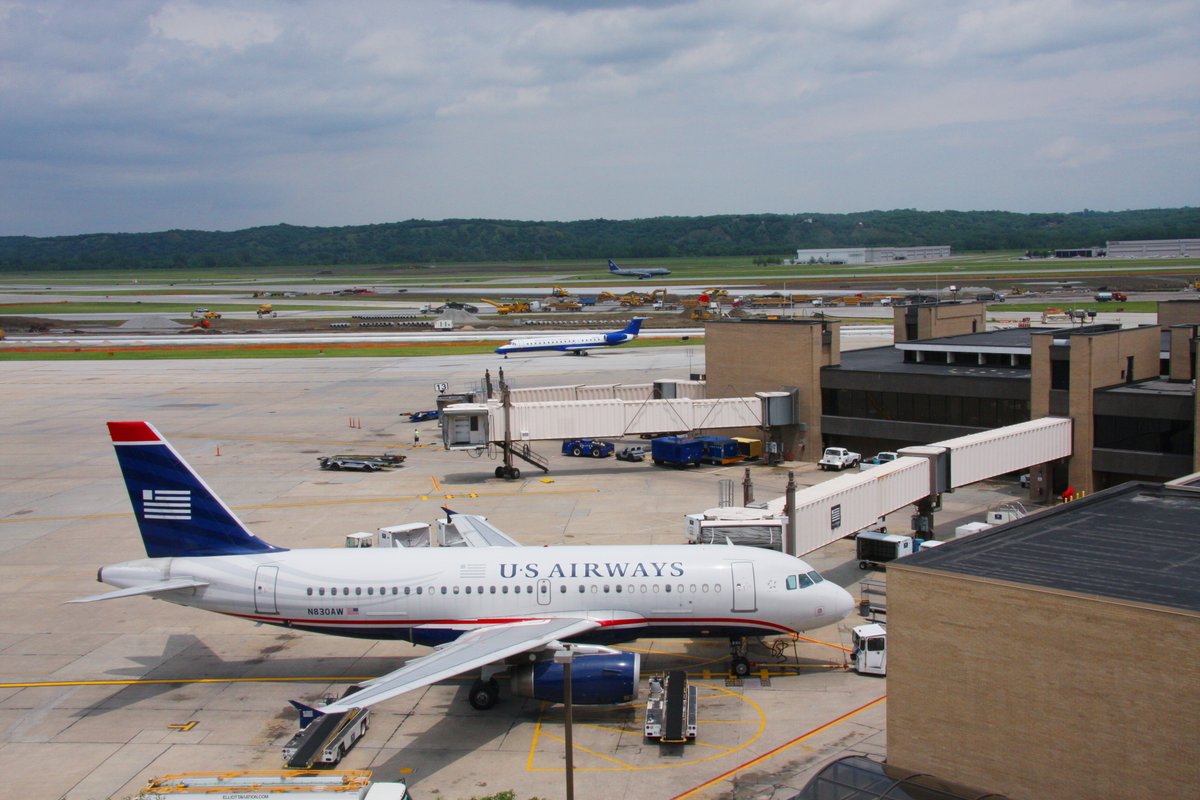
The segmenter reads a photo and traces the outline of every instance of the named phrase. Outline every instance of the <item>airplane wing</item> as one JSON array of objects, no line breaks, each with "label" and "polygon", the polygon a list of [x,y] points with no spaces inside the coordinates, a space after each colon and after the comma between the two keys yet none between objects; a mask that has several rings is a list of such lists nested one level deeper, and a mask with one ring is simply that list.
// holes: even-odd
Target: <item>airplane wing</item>
[{"label": "airplane wing", "polygon": [[65,603],[85,603],[141,595],[153,595],[190,588],[196,588],[209,585],[208,582],[189,578],[177,578],[156,583],[117,590],[67,601]]},{"label": "airplane wing", "polygon": [[449,543],[453,546],[484,547],[491,547],[502,546],[507,547],[520,546],[520,543],[513,539],[479,516],[456,513],[444,508],[448,515],[449,523],[459,535],[460,541]]},{"label": "airplane wing", "polygon": [[456,640],[437,649],[428,655],[413,659],[397,670],[367,682],[362,689],[334,703],[317,709],[323,713],[341,712],[351,708],[369,706],[414,689],[419,688],[521,653],[541,648],[561,638],[566,638],[599,627],[599,620],[579,618],[546,618],[494,625],[469,631]]}]

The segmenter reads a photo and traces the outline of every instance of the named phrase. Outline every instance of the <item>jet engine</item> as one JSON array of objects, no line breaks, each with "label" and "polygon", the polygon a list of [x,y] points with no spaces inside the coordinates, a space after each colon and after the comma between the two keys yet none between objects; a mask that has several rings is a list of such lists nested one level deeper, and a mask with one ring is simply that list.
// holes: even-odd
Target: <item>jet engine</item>
[{"label": "jet engine", "polygon": [[[612,651],[605,653],[575,655],[571,667],[573,704],[590,705],[609,705],[632,701],[637,698],[640,674],[640,654]],[[541,660],[533,663],[519,665],[512,669],[512,692],[518,696],[558,703],[565,700],[563,666],[551,660]]]}]

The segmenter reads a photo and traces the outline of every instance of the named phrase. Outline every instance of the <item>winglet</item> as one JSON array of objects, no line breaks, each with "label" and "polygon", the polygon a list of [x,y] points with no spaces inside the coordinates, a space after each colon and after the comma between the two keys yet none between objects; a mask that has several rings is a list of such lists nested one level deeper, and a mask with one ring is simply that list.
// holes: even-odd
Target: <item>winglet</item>
[{"label": "winglet", "polygon": [[446,514],[448,519],[458,513],[445,506],[440,507]]}]

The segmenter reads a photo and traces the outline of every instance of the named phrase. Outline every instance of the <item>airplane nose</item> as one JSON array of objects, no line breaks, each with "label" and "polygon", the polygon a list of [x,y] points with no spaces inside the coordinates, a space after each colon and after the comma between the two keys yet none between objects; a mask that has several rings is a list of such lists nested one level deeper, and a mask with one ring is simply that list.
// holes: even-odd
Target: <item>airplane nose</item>
[{"label": "airplane nose", "polygon": [[837,619],[842,619],[849,615],[856,607],[856,603],[853,597],[846,589],[831,583],[831,588],[835,589],[833,603]]}]

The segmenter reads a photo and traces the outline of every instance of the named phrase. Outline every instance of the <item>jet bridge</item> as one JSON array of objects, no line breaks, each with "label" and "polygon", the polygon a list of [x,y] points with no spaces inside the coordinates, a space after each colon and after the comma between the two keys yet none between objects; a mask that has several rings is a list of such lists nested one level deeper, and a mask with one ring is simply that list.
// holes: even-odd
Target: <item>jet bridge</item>
[{"label": "jet bridge", "polygon": [[[964,485],[1070,456],[1072,437],[1071,419],[1047,417],[923,446],[900,449],[900,458],[864,472],[844,475],[795,493],[795,554],[803,555],[872,525],[883,516],[912,504],[922,504],[930,512],[938,495]],[[765,508],[756,510],[765,518],[787,515],[787,496],[768,501]],[[750,509],[713,509],[709,514],[744,513]]]}]

